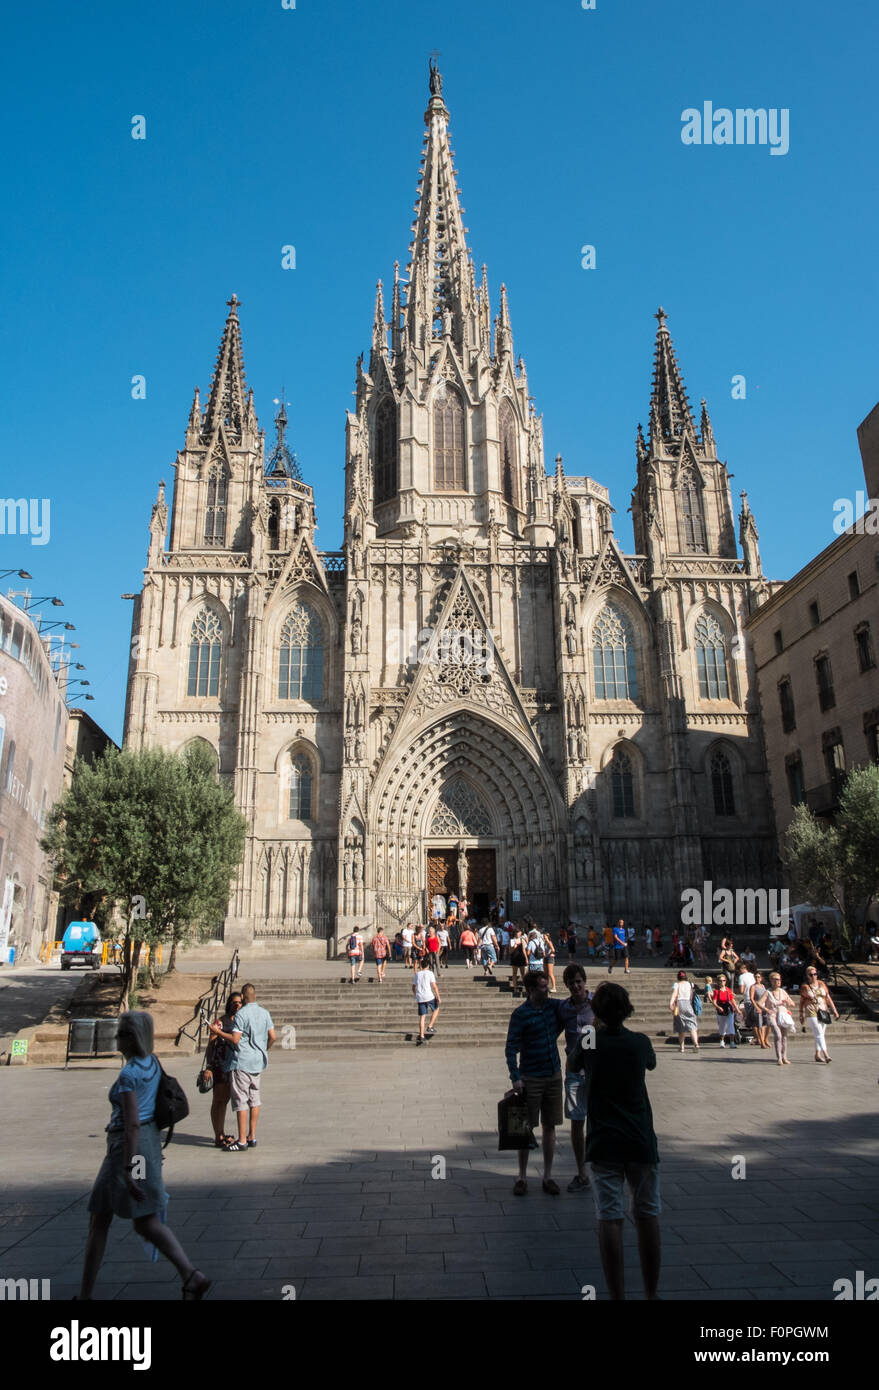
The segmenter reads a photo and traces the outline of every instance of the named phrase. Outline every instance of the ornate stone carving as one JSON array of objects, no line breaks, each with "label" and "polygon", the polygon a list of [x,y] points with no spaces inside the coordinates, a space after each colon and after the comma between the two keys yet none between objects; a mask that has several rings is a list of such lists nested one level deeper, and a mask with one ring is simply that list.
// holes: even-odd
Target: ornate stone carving
[{"label": "ornate stone carving", "polygon": [[470,784],[459,778],[445,785],[441,793],[430,824],[430,834],[450,837],[491,835],[492,831],[492,821],[489,811]]}]

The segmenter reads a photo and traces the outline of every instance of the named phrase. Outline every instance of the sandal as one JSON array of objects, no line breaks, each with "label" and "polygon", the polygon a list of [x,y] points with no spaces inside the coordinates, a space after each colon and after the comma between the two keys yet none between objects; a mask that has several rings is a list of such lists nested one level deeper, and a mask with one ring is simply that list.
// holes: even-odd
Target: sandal
[{"label": "sandal", "polygon": [[513,1194],[517,1196],[524,1196],[527,1192],[527,1181],[520,1178],[514,1183]]},{"label": "sandal", "polygon": [[199,1270],[194,1270],[182,1285],[181,1294],[183,1301],[198,1301],[203,1299],[213,1283]]},{"label": "sandal", "polygon": [[552,1178],[544,1178],[542,1184],[542,1188],[544,1192],[550,1195],[560,1195],[560,1190],[558,1185]]}]

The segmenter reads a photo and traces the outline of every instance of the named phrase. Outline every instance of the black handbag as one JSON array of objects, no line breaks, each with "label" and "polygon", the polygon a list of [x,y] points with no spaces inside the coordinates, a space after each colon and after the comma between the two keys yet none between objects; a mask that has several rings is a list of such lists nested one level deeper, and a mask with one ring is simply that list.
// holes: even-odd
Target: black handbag
[{"label": "black handbag", "polygon": [[512,1091],[498,1103],[498,1150],[518,1150],[531,1148],[534,1136],[528,1118],[528,1108],[524,1097]]},{"label": "black handbag", "polygon": [[162,1075],[156,1096],[154,1120],[159,1131],[168,1129],[168,1135],[163,1148],[167,1147],[171,1140],[175,1124],[189,1115],[189,1105],[184,1092],[178,1081],[166,1073],[156,1057]]},{"label": "black handbag", "polygon": [[832,1015],[827,1009],[819,1008],[817,1012],[817,1020],[823,1025],[829,1025],[832,1021]]}]

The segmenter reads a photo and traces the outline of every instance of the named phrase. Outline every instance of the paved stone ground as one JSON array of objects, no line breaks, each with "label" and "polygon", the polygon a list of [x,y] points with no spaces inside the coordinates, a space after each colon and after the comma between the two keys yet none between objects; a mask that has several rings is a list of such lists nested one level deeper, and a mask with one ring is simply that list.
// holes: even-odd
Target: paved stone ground
[{"label": "paved stone ground", "polygon": [[[208,1100],[194,1090],[197,1059],[184,1058],[175,1070],[190,1096],[194,1111],[168,1150],[169,1219],[194,1260],[215,1279],[211,1299],[278,1300],[294,1285],[297,1299],[579,1299],[591,1283],[604,1298],[591,1196],[544,1196],[537,1180],[524,1200],[511,1196],[515,1156],[496,1152],[495,1105],[507,1084],[502,1056],[411,1048],[373,1053],[353,1047],[348,1060],[276,1051],[264,1086],[265,1110],[257,1149],[233,1155],[216,1151],[208,1138]],[[779,1069],[766,1053],[662,1055],[650,1084],[662,1159],[663,1299],[729,1301],[830,1300],[836,1278],[879,1275],[879,1124],[875,1107],[879,1050],[865,1045],[841,1048],[831,1068],[815,1065],[806,1040],[796,1039],[791,1068]],[[2,1074],[4,1137],[0,1184],[0,1277],[51,1278],[53,1298],[69,1298],[76,1289],[87,1221],[86,1198],[102,1156],[113,1069],[95,1065],[68,1070],[25,1068]],[[97,1293],[107,1299],[178,1299],[176,1276],[167,1263],[149,1264],[128,1223],[116,1221]],[[633,1227],[626,1223],[627,1283],[631,1296],[640,1297]],[[563,1188],[574,1171],[565,1135],[556,1172]],[[736,1155],[746,1160],[745,1179],[731,1177]],[[433,1178],[439,1157],[446,1162],[446,1178]]]},{"label": "paved stone ground", "polygon": [[56,962],[50,965],[5,966],[0,971],[0,1052],[7,1049],[11,1040],[23,1029],[41,1023],[56,1000],[62,999],[66,1001],[72,996],[85,977],[91,978],[92,973],[80,967],[62,972]]}]

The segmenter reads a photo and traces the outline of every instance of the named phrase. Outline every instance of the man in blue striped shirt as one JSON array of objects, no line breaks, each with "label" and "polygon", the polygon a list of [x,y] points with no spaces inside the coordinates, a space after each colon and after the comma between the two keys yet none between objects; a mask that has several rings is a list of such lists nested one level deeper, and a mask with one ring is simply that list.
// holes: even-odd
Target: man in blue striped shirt
[{"label": "man in blue striped shirt", "polygon": [[[563,1123],[562,1074],[557,1040],[565,1025],[563,1001],[549,999],[548,978],[543,972],[529,972],[525,981],[527,1001],[511,1014],[506,1043],[506,1059],[514,1091],[525,1096],[531,1128],[541,1123],[544,1166],[543,1191],[557,1196],[561,1190],[551,1177],[556,1142],[556,1126]],[[518,1150],[519,1174],[513,1190],[516,1196],[526,1195],[528,1148]]]}]

